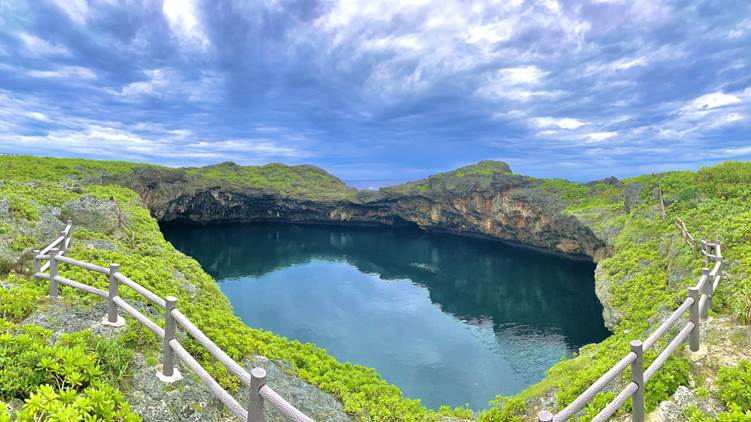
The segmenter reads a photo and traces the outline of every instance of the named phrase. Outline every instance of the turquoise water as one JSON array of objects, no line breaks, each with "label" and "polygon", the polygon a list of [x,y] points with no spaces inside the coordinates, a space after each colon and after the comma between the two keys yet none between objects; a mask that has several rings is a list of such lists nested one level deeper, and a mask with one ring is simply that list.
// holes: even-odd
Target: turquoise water
[{"label": "turquoise water", "polygon": [[333,226],[259,225],[163,226],[165,236],[181,251],[196,258],[216,279],[237,313],[248,326],[267,329],[291,339],[315,343],[339,359],[375,368],[385,379],[399,387],[407,397],[420,399],[428,407],[469,404],[474,409],[486,408],[495,395],[511,395],[544,378],[545,370],[583,345],[602,340],[607,336],[593,284],[593,265],[507,246],[493,241],[426,233],[411,229],[365,229]]}]

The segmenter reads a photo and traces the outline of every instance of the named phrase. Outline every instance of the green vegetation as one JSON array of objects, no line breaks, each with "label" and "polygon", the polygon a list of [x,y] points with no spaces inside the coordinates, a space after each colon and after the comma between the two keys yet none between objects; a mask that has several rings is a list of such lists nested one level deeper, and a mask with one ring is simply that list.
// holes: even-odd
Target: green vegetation
[{"label": "green vegetation", "polygon": [[[70,179],[55,165],[55,171],[46,168],[59,160],[38,160],[25,157],[5,157],[10,161],[18,160],[33,164],[36,171],[25,170],[17,176],[7,169],[15,166],[1,166],[2,195],[18,197],[32,213],[12,213],[11,236],[23,228],[36,226],[46,206],[61,207],[64,203],[86,195],[115,203],[136,236],[122,228],[111,233],[94,232],[81,227],[75,229],[75,240],[68,256],[104,266],[114,262],[121,264],[123,273],[161,296],[176,295],[180,309],[201,329],[236,360],[241,361],[257,354],[289,362],[300,377],[341,399],[347,411],[354,415],[368,415],[372,421],[416,420],[438,420],[438,414],[428,410],[416,400],[405,399],[399,389],[386,383],[373,369],[338,361],[316,346],[288,340],[268,332],[249,328],[237,317],[211,277],[203,271],[197,262],[175,250],[162,236],[157,224],[133,191],[119,186],[82,183],[73,188],[69,185]],[[0,374],[7,374],[9,388],[0,391],[0,401],[25,400],[29,416],[68,411],[81,403],[70,401],[68,390],[73,389],[87,397],[94,397],[98,391],[123,387],[122,381],[127,371],[121,357],[113,356],[113,349],[124,348],[129,354],[136,350],[160,350],[155,337],[145,331],[129,336],[130,341],[121,340],[117,346],[84,338],[52,345],[47,334],[37,333],[30,335],[14,325],[42,303],[46,283],[37,283],[30,279],[11,275],[7,281],[21,287],[7,291],[0,288],[0,293],[11,298],[2,302],[0,326],[4,327],[6,341],[0,350],[6,356],[14,356],[22,351],[8,345],[23,343],[37,352],[25,359],[0,359]],[[197,343],[186,339],[186,347],[222,384],[231,389],[238,388],[238,382]],[[103,276],[63,264],[60,269],[62,276],[105,289],[108,283]],[[100,301],[94,296],[63,286],[60,293],[62,298],[84,305]],[[129,419],[127,405],[115,394],[110,394],[119,419]],[[86,238],[104,240],[112,244],[112,249],[85,248]],[[194,296],[179,287],[181,282],[194,285],[201,294]],[[41,356],[59,352],[60,359],[41,364]],[[132,299],[137,296],[129,289],[123,288],[120,295]],[[79,369],[86,375],[83,379],[70,379]],[[36,239],[34,248],[43,245],[48,239]],[[97,173],[87,167],[76,174]],[[86,364],[85,368],[72,366],[77,360]],[[30,261],[26,260],[23,270],[29,271]],[[27,184],[33,178],[35,186]]]},{"label": "green vegetation", "polygon": [[[616,183],[611,181],[583,185],[561,180],[544,180],[538,186],[559,197],[565,205],[564,211],[586,221],[600,237],[608,239],[613,247],[612,255],[599,263],[597,281],[608,290],[604,292],[620,317],[616,323],[613,336],[598,344],[584,347],[578,357],[561,362],[549,370],[544,384],[557,389],[556,398],[560,407],[568,404],[626,353],[631,339],[644,339],[654,327],[655,317],[671,311],[686,297],[687,287],[695,284],[704,262],[701,256],[684,243],[674,226],[675,217],[682,218],[696,239],[719,239],[723,246],[723,254],[734,275],[733,280],[723,280],[713,304],[713,312],[729,312],[742,323],[751,321],[751,238],[751,209],[748,205],[751,195],[751,164],[731,162],[693,172],[673,172],[641,176]],[[646,393],[647,406],[650,410],[671,394],[680,385],[687,385],[689,366],[685,358],[673,357],[649,382]],[[592,416],[608,402],[600,398],[595,401],[587,414]],[[662,219],[659,198],[661,190],[666,207],[666,217]],[[656,357],[656,351],[652,350],[646,354],[647,365]]]},{"label": "green vegetation", "polygon": [[[125,180],[138,172],[152,171],[159,172],[164,179],[184,183],[188,188],[203,189],[220,186],[227,189],[248,190],[255,190],[303,199],[328,200],[355,199],[356,190],[347,186],[344,182],[321,169],[310,165],[289,166],[275,163],[259,166],[241,166],[231,162],[195,168],[171,168],[162,166],[116,161],[101,161],[82,159],[67,159],[24,156],[2,156],[3,166],[0,170],[0,180],[11,180],[29,182],[28,189],[35,189],[34,183],[41,181],[53,181],[66,188],[75,190],[79,184],[117,182]],[[33,221],[35,210],[28,206],[22,197],[17,199],[11,195],[14,212],[29,213],[28,217]]]},{"label": "green vegetation", "polygon": [[[196,169],[178,170],[130,163],[3,156],[0,168],[0,198],[7,202],[8,215],[0,216],[0,245],[22,257],[21,264],[0,257],[0,272],[11,289],[0,288],[0,422],[9,417],[6,403],[19,399],[26,403],[15,415],[18,419],[85,420],[93,418],[135,420],[118,389],[126,388],[132,354],[141,350],[154,363],[159,346],[154,336],[132,323],[123,335],[109,341],[86,331],[52,340],[48,331],[32,325],[16,325],[38,307],[45,305],[46,286],[29,277],[31,249],[40,247],[57,234],[38,231],[63,204],[87,196],[114,203],[126,221],[108,234],[77,226],[71,257],[105,266],[117,261],[127,276],[162,296],[175,295],[184,314],[239,362],[256,353],[289,362],[300,377],[341,399],[348,413],[375,421],[439,420],[440,415],[471,416],[465,408],[429,411],[416,400],[405,399],[397,388],[388,384],[372,369],[336,361],[322,349],[249,328],[236,317],[214,281],[193,259],[178,252],[163,238],[156,223],[132,190],[110,184],[139,171],[160,171],[192,186],[207,187],[218,185],[277,192],[291,196],[329,200],[353,197],[354,192],[340,181],[315,167],[271,165],[259,167],[243,167],[228,163]],[[514,398],[498,398],[490,409],[477,416],[483,421],[517,421],[525,413],[525,400],[553,390],[559,406],[565,406],[629,350],[628,342],[635,338],[644,339],[658,317],[672,311],[686,295],[686,288],[695,283],[704,260],[681,240],[673,224],[675,216],[684,219],[695,238],[719,239],[733,278],[724,280],[714,301],[713,311],[730,313],[743,323],[751,322],[751,163],[727,163],[695,172],[675,172],[637,177],[620,182],[606,181],[583,185],[561,180],[536,180],[512,174],[503,163],[485,162],[416,182],[382,190],[382,194],[412,194],[426,196],[446,191],[497,186],[536,190],[562,204],[563,211],[579,218],[613,246],[612,255],[599,264],[597,277],[616,313],[614,335],[599,344],[583,347],[578,356],[561,362],[549,370],[547,378]],[[648,408],[653,408],[688,380],[689,364],[681,356],[671,358],[647,385]],[[722,398],[731,410],[721,420],[749,420],[748,391],[736,387],[748,382],[748,366],[726,372],[721,381],[734,393]],[[195,342],[187,340],[185,344],[226,387],[235,389],[238,383]],[[106,278],[83,270],[62,266],[62,276],[106,289]],[[61,296],[76,306],[86,306],[100,299],[63,286]],[[590,418],[612,398],[612,392],[597,397],[584,413]],[[86,239],[107,243],[109,248],[86,248]],[[661,217],[658,192],[663,192],[667,216]],[[196,287],[200,295],[181,288],[185,283]],[[125,287],[121,294],[130,299],[136,297]],[[654,350],[647,353],[647,364],[657,356]]]},{"label": "green vegetation", "polygon": [[310,165],[289,166],[275,163],[261,166],[240,166],[231,162],[226,162],[220,164],[197,168],[191,168],[185,169],[186,174],[190,176],[189,183],[202,187],[207,187],[219,185],[225,188],[244,189],[258,189],[291,197],[324,200],[352,199],[356,191],[346,186],[344,182],[321,169]]},{"label": "green vegetation", "polygon": [[[742,361],[738,366],[721,368],[719,373],[719,377],[716,384],[719,398],[722,403],[729,410],[719,414],[714,418],[704,414],[696,406],[692,406],[687,409],[684,416],[691,422],[709,422],[715,420],[722,422],[747,422],[751,421],[751,381],[751,362],[747,361]],[[704,392],[707,396],[711,393]]]},{"label": "green vegetation", "polygon": [[730,408],[735,407],[744,412],[751,412],[751,362],[747,361],[743,361],[736,367],[728,367],[720,369],[719,379],[717,381],[718,389],[720,398],[724,404]]},{"label": "green vegetation", "polygon": [[[36,287],[33,283],[11,275],[3,282],[24,285],[20,288],[0,289],[2,309],[0,321],[0,396],[1,400],[24,399],[24,404],[16,416],[18,421],[36,421],[40,420],[61,421],[105,420],[137,421],[141,419],[131,412],[121,393],[112,385],[118,385],[123,373],[116,371],[130,360],[130,355],[120,360],[112,351],[125,354],[128,349],[121,344],[106,344],[113,342],[99,338],[94,340],[89,331],[62,335],[53,345],[51,338],[52,332],[38,326],[29,324],[19,326],[15,324],[30,314],[43,293],[43,289]],[[0,421],[9,420],[7,406],[0,400]]]},{"label": "green vegetation", "polygon": [[493,184],[506,185],[526,183],[530,178],[513,174],[506,163],[495,161],[481,161],[481,162],[444,173],[436,174],[424,179],[395,186],[380,189],[379,194],[395,194],[428,196],[448,191],[462,193],[477,188],[486,188]]}]

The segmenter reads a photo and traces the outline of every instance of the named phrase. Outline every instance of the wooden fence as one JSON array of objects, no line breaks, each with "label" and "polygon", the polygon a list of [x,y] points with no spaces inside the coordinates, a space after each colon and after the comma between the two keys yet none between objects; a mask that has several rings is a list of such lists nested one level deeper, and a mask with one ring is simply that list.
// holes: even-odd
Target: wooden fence
[{"label": "wooden fence", "polygon": [[[631,380],[609,404],[594,417],[593,422],[606,421],[631,398],[632,402],[632,422],[643,422],[645,417],[645,403],[644,399],[645,385],[675,351],[688,339],[690,351],[697,352],[700,346],[700,327],[702,319],[706,319],[713,295],[720,283],[723,264],[720,243],[702,240],[701,253],[706,256],[708,267],[711,260],[715,262],[712,269],[704,268],[697,284],[688,289],[688,296],[678,308],[656,329],[642,342],[634,339],[630,344],[631,351],[566,407],[556,414],[543,410],[538,415],[539,422],[560,422],[571,418],[587,405],[593,398],[630,366],[631,370]],[[644,369],[644,353],[656,345],[658,340],[679,324],[680,329],[673,339],[659,354],[648,368]],[[682,316],[688,311],[688,319],[685,323],[679,323]],[[680,224],[684,238],[688,232],[684,224]]]},{"label": "wooden fence", "polygon": [[[101,323],[111,326],[122,326],[126,322],[117,312],[121,309],[162,339],[162,362],[157,368],[157,375],[163,382],[175,382],[182,377],[175,365],[175,356],[196,374],[218,400],[227,406],[231,413],[244,422],[260,422],[264,420],[264,406],[267,401],[289,420],[301,422],[315,422],[311,418],[302,413],[266,384],[266,371],[262,368],[253,368],[249,373],[221,349],[177,309],[177,299],[171,295],[163,299],[146,288],[133,281],[120,272],[120,266],[112,263],[108,268],[76,260],[63,255],[69,249],[72,237],[72,222],[68,221],[66,227],[55,240],[42,250],[36,251],[33,259],[35,278],[49,280],[49,294],[52,299],[57,299],[59,292],[59,284],[73,287],[106,299],[109,308]],[[222,387],[180,343],[175,336],[178,325],[199,343],[245,385],[249,387],[249,392],[247,409]],[[164,311],[166,325],[162,328],[119,296],[119,289],[121,285],[127,286]],[[59,276],[58,271],[60,263],[70,265],[108,276],[110,288],[106,291]],[[42,266],[44,260],[48,261]]]},{"label": "wooden fence", "polygon": [[688,230],[686,225],[684,221],[680,218],[676,217],[675,225],[681,232],[682,237],[685,243],[691,246],[692,251],[695,251],[696,247],[695,240],[694,238]]}]

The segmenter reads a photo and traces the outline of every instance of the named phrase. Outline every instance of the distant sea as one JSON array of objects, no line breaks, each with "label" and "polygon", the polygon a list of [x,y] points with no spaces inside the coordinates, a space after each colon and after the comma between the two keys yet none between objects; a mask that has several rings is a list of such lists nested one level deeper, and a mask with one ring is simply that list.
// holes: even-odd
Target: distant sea
[{"label": "distant sea", "polygon": [[354,187],[361,190],[377,190],[378,188],[397,185],[398,185],[406,182],[410,180],[402,179],[393,179],[389,180],[367,180],[345,181],[349,186]]}]

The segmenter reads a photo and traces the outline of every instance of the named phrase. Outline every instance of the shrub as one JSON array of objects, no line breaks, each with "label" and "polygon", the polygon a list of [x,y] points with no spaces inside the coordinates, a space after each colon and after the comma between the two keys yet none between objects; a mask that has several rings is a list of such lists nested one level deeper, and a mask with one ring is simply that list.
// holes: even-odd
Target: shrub
[{"label": "shrub", "polygon": [[720,369],[717,384],[720,398],[727,407],[736,406],[741,412],[751,411],[751,362],[747,361],[743,361],[735,367],[724,367]]}]

